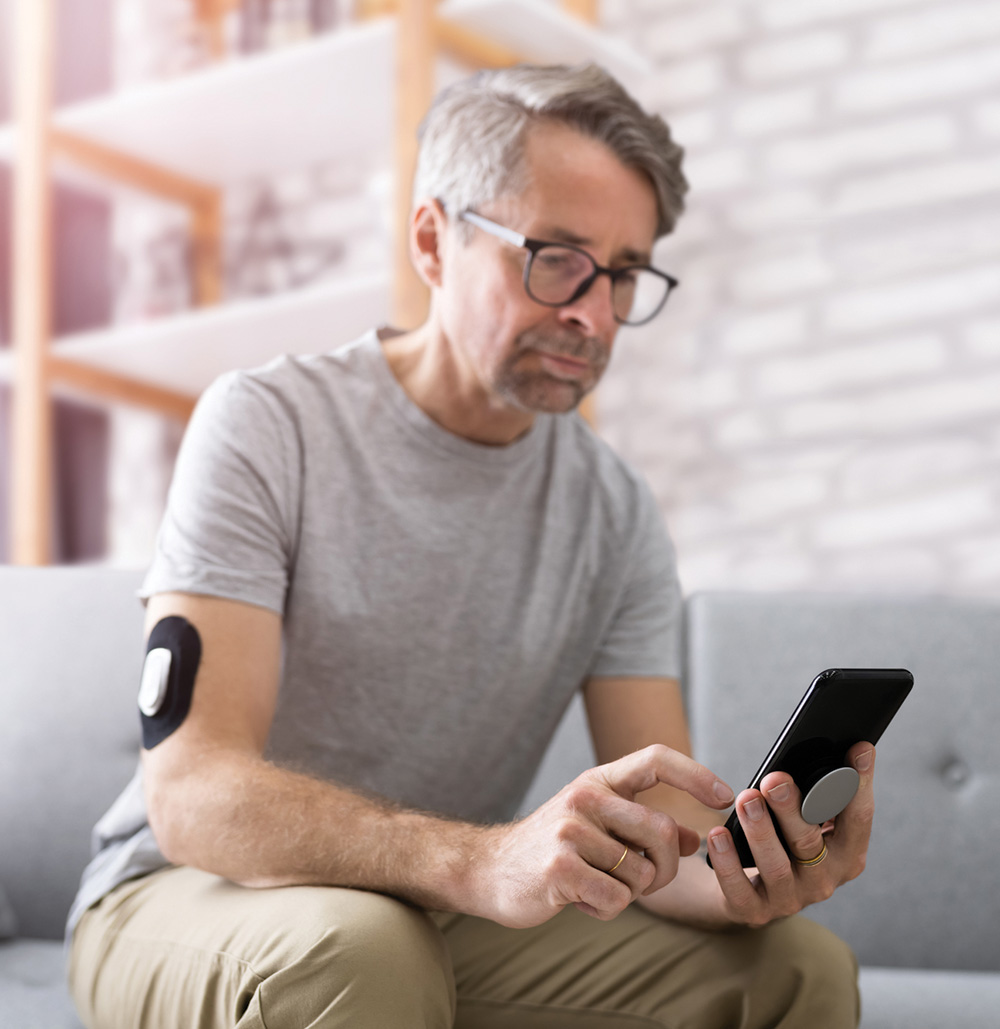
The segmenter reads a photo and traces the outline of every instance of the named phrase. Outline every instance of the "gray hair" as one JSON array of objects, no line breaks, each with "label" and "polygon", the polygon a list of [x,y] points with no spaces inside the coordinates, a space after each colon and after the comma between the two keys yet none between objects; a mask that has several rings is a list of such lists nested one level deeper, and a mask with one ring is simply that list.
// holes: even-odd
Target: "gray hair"
[{"label": "gray hair", "polygon": [[659,215],[656,236],[671,232],[683,208],[688,185],[681,169],[682,149],[673,141],[669,128],[660,116],[647,114],[614,78],[595,64],[575,66],[536,66],[524,64],[498,70],[480,72],[443,90],[434,101],[419,130],[420,149],[414,183],[413,199],[438,198],[451,216],[526,187],[523,153],[528,129],[545,120],[556,120],[608,146],[625,165],[647,175],[656,193]]}]

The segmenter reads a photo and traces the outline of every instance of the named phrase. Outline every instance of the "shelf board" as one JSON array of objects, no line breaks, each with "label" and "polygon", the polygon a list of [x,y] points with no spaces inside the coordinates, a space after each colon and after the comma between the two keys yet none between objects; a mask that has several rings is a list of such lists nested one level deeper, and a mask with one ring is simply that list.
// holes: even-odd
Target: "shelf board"
[{"label": "shelf board", "polygon": [[488,38],[493,42],[538,63],[578,63],[592,60],[629,85],[653,70],[650,62],[623,42],[609,36],[597,27],[589,25],[546,0],[443,0],[437,11],[439,16],[463,28]]},{"label": "shelf board", "polygon": [[[396,20],[390,16],[352,25],[275,51],[234,59],[168,80],[129,88],[61,108],[52,117],[55,127],[196,180],[216,186],[308,168],[343,153],[363,152],[387,158],[393,135]],[[438,9],[438,16],[530,59],[547,63],[595,60],[626,81],[651,70],[647,61],[622,43],[541,0],[446,0]],[[0,159],[11,159],[17,132],[9,125],[0,128]],[[87,173],[69,179],[90,186],[94,177]]]},{"label": "shelf board", "polygon": [[[235,59],[172,79],[131,88],[62,108],[53,115],[54,126],[208,184],[220,186],[249,178],[266,177],[315,165],[339,153],[364,152],[387,155],[392,136],[395,23],[391,18],[349,27],[274,51]],[[9,126],[0,131],[0,156],[11,157],[16,136]]]},{"label": "shelf board", "polygon": [[[52,344],[52,354],[160,387],[196,396],[219,375],[231,369],[256,367],[279,355],[322,353],[352,340],[370,328],[386,322],[390,304],[390,282],[385,274],[353,277],[260,298],[234,301],[177,315],[62,337]],[[0,381],[10,381],[13,373],[13,354],[0,350]]]}]

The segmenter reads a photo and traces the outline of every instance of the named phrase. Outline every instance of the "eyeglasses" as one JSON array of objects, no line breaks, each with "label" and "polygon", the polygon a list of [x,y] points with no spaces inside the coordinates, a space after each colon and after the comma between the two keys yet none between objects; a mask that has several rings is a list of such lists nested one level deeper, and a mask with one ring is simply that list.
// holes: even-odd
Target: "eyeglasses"
[{"label": "eyeglasses", "polygon": [[647,323],[660,312],[673,288],[680,284],[677,279],[646,265],[630,265],[614,269],[598,265],[587,252],[573,245],[530,239],[467,209],[459,214],[459,218],[513,245],[528,250],[528,255],[523,274],[524,287],[530,298],[544,306],[559,307],[575,302],[587,292],[600,275],[608,275],[612,286],[612,308],[615,321],[623,325],[635,326]]}]

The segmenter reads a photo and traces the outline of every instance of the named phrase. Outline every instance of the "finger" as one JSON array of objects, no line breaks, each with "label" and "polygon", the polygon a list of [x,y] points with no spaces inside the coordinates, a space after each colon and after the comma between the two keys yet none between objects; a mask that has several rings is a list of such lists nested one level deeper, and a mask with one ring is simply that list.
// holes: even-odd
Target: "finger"
[{"label": "finger", "polygon": [[[618,857],[610,867],[606,869],[606,874],[619,880],[629,887],[633,900],[644,893],[654,881],[656,876],[656,865],[641,852],[635,850],[630,847],[626,847],[623,852],[619,852]],[[613,839],[613,843],[617,846],[619,841]]]},{"label": "finger", "polygon": [[734,799],[733,791],[711,771],[681,752],[660,744],[654,744],[603,766],[599,770],[610,787],[618,794],[630,800],[637,794],[662,783],[684,790],[703,803],[713,808],[720,809],[730,806]]},{"label": "finger", "polygon": [[763,796],[758,790],[744,790],[736,800],[736,811],[762,881],[766,888],[769,906],[776,914],[786,913],[797,908],[795,901],[795,875],[791,861],[778,836]]},{"label": "finger", "polygon": [[677,874],[679,856],[695,853],[701,841],[696,831],[678,823],[666,813],[618,798],[608,798],[600,808],[599,816],[604,827],[616,838],[630,844],[635,851],[641,851],[655,872],[644,884],[642,892],[650,893],[670,882]]},{"label": "finger", "polygon": [[590,915],[601,920],[610,920],[622,912],[634,899],[634,893],[629,884],[604,871],[588,865],[577,877],[574,893],[569,899],[581,910]]},{"label": "finger", "polygon": [[802,861],[811,860],[821,853],[823,846],[822,830],[820,826],[806,822],[801,815],[802,794],[788,773],[771,773],[761,781],[761,790],[779,825],[793,857]]},{"label": "finger", "polygon": [[875,765],[875,748],[868,742],[857,744],[848,751],[847,760],[859,773],[859,787],[853,799],[835,821],[834,831],[829,838],[844,855],[846,863],[844,873],[847,879],[855,878],[864,869],[874,814],[874,792],[873,785]]},{"label": "finger", "polygon": [[710,831],[707,838],[712,861],[712,867],[724,896],[738,922],[748,925],[761,924],[762,901],[756,889],[743,868],[731,835],[727,829],[720,827]]}]

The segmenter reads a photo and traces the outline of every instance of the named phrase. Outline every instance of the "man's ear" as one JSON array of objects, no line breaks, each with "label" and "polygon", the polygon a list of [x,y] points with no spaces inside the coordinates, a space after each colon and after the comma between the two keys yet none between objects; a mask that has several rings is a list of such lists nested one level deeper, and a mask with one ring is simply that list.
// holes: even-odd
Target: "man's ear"
[{"label": "man's ear", "polygon": [[418,274],[429,287],[441,286],[447,222],[447,217],[440,202],[432,198],[420,202],[415,208],[411,217],[409,242],[411,260]]}]

